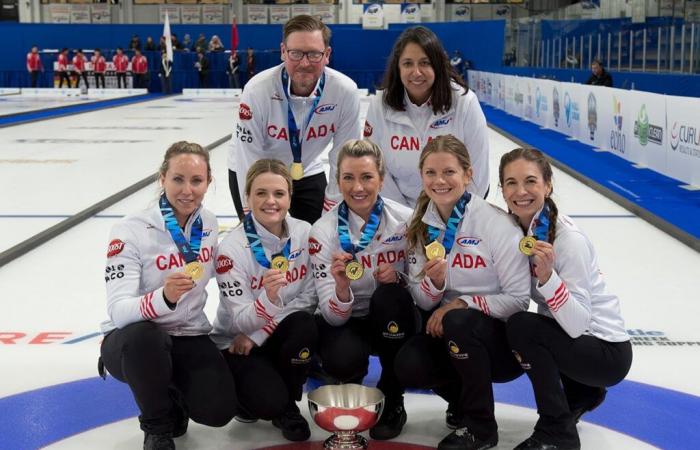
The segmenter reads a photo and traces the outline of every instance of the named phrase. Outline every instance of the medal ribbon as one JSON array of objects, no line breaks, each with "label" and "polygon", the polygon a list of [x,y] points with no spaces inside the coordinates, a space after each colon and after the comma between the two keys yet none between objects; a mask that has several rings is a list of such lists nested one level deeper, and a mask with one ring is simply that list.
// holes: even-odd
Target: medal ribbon
[{"label": "medal ribbon", "polygon": [[533,222],[533,236],[538,240],[548,242],[549,223],[550,225],[549,214],[549,206],[545,203],[542,210],[537,218]]},{"label": "medal ribbon", "polygon": [[[446,254],[449,254],[453,246],[455,237],[459,224],[463,217],[467,203],[471,200],[471,195],[469,192],[465,191],[453,208],[450,216],[446,224],[446,229],[441,243],[445,249]],[[438,228],[428,224],[428,232],[429,242],[437,240],[441,230]]]},{"label": "medal ribbon", "polygon": [[[294,117],[289,96],[289,77],[285,68],[283,68],[281,73],[283,88],[287,100],[288,112],[288,120],[289,140],[294,163],[301,163],[302,151],[301,137],[299,128]],[[318,87],[315,91],[316,95],[309,111],[306,123],[306,128],[310,123],[311,119],[323,93],[325,82],[325,72],[322,73]]]},{"label": "medal ribbon", "polygon": [[202,220],[201,216],[197,216],[192,226],[189,244],[185,237],[182,230],[178,224],[172,206],[164,193],[159,200],[160,210],[164,220],[167,229],[179,251],[184,257],[186,262],[189,263],[197,260],[200,249],[203,231],[202,226]]},{"label": "medal ribbon", "polygon": [[[267,269],[271,268],[271,263],[267,258],[264,252],[260,238],[257,233],[252,217],[252,213],[248,213],[244,218],[243,224],[247,239],[250,245],[250,248],[255,258],[260,265]],[[281,255],[288,259],[290,251],[291,241],[291,235],[282,250]],[[279,252],[272,257],[279,255]]]},{"label": "medal ribbon", "polygon": [[361,252],[370,244],[376,233],[379,225],[384,204],[383,200],[379,195],[368,220],[365,226],[358,244],[354,245],[351,240],[349,230],[348,211],[348,207],[345,201],[341,202],[338,208],[338,221],[337,230],[341,246],[345,251],[352,254],[355,260],[355,254]]}]

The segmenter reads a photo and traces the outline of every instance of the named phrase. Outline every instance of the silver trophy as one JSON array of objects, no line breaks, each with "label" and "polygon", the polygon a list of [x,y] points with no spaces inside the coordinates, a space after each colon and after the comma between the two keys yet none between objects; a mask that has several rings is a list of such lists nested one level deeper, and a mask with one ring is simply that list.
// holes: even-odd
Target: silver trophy
[{"label": "silver trophy", "polygon": [[376,424],[382,412],[384,404],[384,395],[379,389],[364,386],[357,384],[344,384],[342,385],[327,385],[318,388],[308,393],[309,410],[316,424],[325,430],[334,433],[324,443],[324,449],[368,449],[368,440],[357,433],[367,430]]}]

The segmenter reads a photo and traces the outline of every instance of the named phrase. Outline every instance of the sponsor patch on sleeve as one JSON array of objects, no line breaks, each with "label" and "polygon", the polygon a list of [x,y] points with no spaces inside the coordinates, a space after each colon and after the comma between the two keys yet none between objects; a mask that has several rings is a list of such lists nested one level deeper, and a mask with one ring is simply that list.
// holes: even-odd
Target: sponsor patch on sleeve
[{"label": "sponsor patch on sleeve", "polygon": [[217,274],[223,274],[227,272],[233,268],[233,261],[228,257],[224,255],[220,255],[217,259],[216,264],[216,270]]},{"label": "sponsor patch on sleeve", "polygon": [[107,257],[110,258],[117,255],[123,251],[125,244],[124,242],[118,239],[114,239],[109,243],[108,248]]},{"label": "sponsor patch on sleeve", "polygon": [[309,254],[309,255],[313,255],[321,251],[322,246],[321,245],[317,240],[313,238],[309,238],[308,244]]},{"label": "sponsor patch on sleeve", "polygon": [[252,112],[250,108],[247,104],[243,103],[241,103],[239,109],[239,116],[240,120],[251,120],[252,118]]},{"label": "sponsor patch on sleeve", "polygon": [[370,123],[366,120],[364,126],[364,128],[363,133],[364,137],[369,137],[371,136],[373,132],[373,128]]}]

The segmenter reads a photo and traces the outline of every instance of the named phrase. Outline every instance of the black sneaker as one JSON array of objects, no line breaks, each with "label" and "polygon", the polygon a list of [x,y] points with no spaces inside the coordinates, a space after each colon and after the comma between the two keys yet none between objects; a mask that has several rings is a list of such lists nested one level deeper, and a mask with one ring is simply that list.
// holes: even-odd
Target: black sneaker
[{"label": "black sneaker", "polygon": [[592,411],[602,404],[606,397],[607,391],[605,388],[600,388],[598,395],[585,405],[581,406],[575,406],[571,408],[571,412],[574,420],[574,423],[578,423],[581,417],[587,412]]},{"label": "black sneaker", "polygon": [[523,442],[516,446],[514,450],[580,450],[580,445],[574,446],[563,446],[552,444],[548,444],[541,441],[533,436],[531,436]]},{"label": "black sneaker", "polygon": [[241,423],[254,423],[258,421],[259,419],[253,415],[243,410],[239,410],[234,417],[234,420]]},{"label": "black sneaker", "polygon": [[272,420],[272,424],[281,430],[284,438],[290,441],[304,441],[309,439],[310,435],[310,431],[308,423],[304,417],[300,413],[298,408],[294,402],[283,415]]},{"label": "black sneaker", "polygon": [[369,434],[372,439],[379,440],[386,440],[396,438],[400,433],[407,420],[407,415],[402,402],[397,405],[388,405],[385,409],[376,425],[370,429]]},{"label": "black sneaker", "polygon": [[450,429],[455,430],[461,427],[464,422],[464,416],[457,412],[452,411],[450,406],[446,411],[445,418],[446,426]]},{"label": "black sneaker", "polygon": [[465,426],[457,429],[444,438],[438,445],[437,450],[485,450],[496,446],[498,442],[498,433],[494,433],[486,439],[481,439],[472,434]]},{"label": "black sneaker", "polygon": [[145,450],[175,450],[176,447],[172,438],[172,434],[169,433],[165,434],[155,434],[145,433],[143,448]]}]

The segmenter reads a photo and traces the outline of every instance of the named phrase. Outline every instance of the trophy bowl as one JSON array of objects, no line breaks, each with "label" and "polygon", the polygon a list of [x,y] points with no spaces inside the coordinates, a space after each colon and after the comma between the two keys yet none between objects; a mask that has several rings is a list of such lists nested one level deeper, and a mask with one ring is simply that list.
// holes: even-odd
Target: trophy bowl
[{"label": "trophy bowl", "polygon": [[344,384],[340,385],[328,385],[320,387],[308,393],[309,410],[316,424],[323,429],[333,433],[324,443],[324,449],[367,449],[368,440],[357,433],[367,430],[376,424],[382,412],[384,404],[384,395],[379,389],[355,384]]}]

